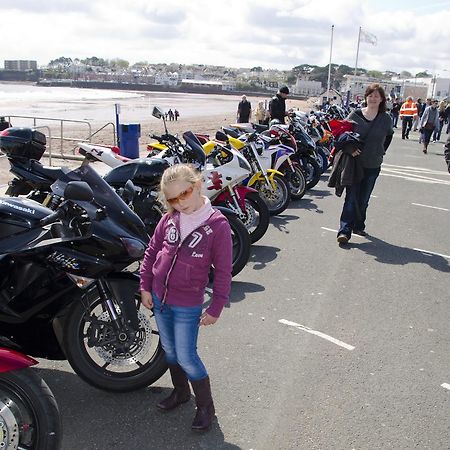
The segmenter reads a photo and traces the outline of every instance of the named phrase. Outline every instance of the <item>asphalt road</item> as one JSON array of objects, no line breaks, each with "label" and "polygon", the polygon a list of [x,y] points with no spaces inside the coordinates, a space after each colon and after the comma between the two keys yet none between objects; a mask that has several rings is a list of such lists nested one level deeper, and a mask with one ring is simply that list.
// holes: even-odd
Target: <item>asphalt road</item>
[{"label": "asphalt road", "polygon": [[193,401],[173,412],[164,414],[155,410],[155,404],[169,392],[170,382],[167,374],[148,389],[130,394],[110,394],[92,388],[75,375],[67,364],[41,361],[40,372],[57,396],[64,424],[63,450],[94,449],[444,449],[450,448],[450,311],[449,307],[450,237],[450,178],[444,162],[442,144],[430,144],[429,155],[422,155],[416,134],[408,141],[399,140],[397,133],[389,150],[369,206],[367,226],[368,238],[354,236],[348,246],[340,248],[336,242],[336,231],[342,203],[326,185],[326,177],[303,199],[295,203],[280,216],[274,217],[267,233],[253,248],[251,260],[245,270],[234,279],[230,306],[215,326],[202,329],[198,347],[211,376],[218,420],[210,432],[203,435],[192,434],[190,425],[194,412]]}]

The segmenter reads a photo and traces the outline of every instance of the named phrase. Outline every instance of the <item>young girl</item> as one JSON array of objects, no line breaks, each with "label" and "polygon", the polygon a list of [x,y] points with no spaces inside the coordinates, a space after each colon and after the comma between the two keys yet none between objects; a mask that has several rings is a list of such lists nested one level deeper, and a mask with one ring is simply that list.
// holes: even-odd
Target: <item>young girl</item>
[{"label": "young girl", "polygon": [[[219,211],[213,209],[208,199],[201,194],[202,182],[200,173],[190,166],[183,164],[178,164],[167,169],[163,174],[160,185],[160,198],[168,210],[158,224],[145,254],[141,269],[141,295],[143,306],[153,308],[163,348],[165,352],[174,388],[170,396],[156,405],[163,410],[171,410],[190,399],[189,379],[195,394],[197,410],[191,429],[199,431],[207,430],[215,416],[215,411],[211,393],[209,376],[197,352],[198,325],[212,325],[217,321],[224,306],[228,301],[231,283],[232,261],[232,242],[230,224]],[[212,301],[209,307],[202,313],[205,287],[208,283],[210,266],[214,264],[214,279]]]}]

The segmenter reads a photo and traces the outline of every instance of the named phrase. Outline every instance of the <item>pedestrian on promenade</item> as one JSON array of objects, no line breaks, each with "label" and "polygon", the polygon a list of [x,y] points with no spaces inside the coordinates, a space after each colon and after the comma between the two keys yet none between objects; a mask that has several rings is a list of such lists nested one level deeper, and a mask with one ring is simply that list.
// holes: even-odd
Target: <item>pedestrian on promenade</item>
[{"label": "pedestrian on promenade", "polygon": [[396,128],[397,128],[398,121],[401,104],[400,100],[397,97],[393,102],[392,104],[391,115],[393,123],[393,127]]},{"label": "pedestrian on promenade", "polygon": [[417,131],[420,125],[420,118],[423,113],[423,103],[421,99],[422,98],[418,98],[416,103],[418,115],[414,116],[413,123],[413,131]]},{"label": "pedestrian on promenade", "polygon": [[413,120],[418,113],[416,104],[410,95],[405,102],[401,106],[399,115],[402,122],[402,139],[409,139],[409,134],[412,128]]},{"label": "pedestrian on promenade", "polygon": [[259,101],[255,113],[255,119],[257,120],[258,124],[262,124],[266,123],[266,118],[267,120],[268,115],[267,111],[264,106],[264,102],[263,101]]},{"label": "pedestrian on promenade", "polygon": [[11,126],[10,122],[6,121],[5,117],[0,117],[0,131],[2,131],[10,127],[12,127]]},{"label": "pedestrian on promenade", "polygon": [[445,121],[447,124],[447,128],[446,133],[448,134],[450,131],[450,102],[448,102],[448,103],[445,110]]},{"label": "pedestrian on promenade", "polygon": [[444,154],[445,160],[447,164],[448,168],[448,172],[450,173],[450,133],[447,138],[446,144],[444,146]]},{"label": "pedestrian on promenade", "polygon": [[364,173],[361,181],[346,187],[346,195],[340,219],[340,225],[337,237],[338,244],[345,244],[350,240],[352,233],[362,236],[366,235],[365,229],[366,213],[370,197],[381,169],[384,155],[390,144],[393,134],[393,127],[391,118],[386,111],[386,98],[384,90],[379,84],[372,84],[365,90],[365,99],[367,106],[351,112],[347,119],[355,122],[353,131],[359,134],[361,139],[364,143],[361,149],[355,150],[351,155],[356,158],[360,158]]},{"label": "pedestrian on promenade", "polygon": [[174,114],[172,110],[170,108],[168,112],[169,120],[169,121],[173,121],[174,119]]},{"label": "pedestrian on promenade", "polygon": [[421,141],[423,145],[423,153],[427,155],[427,149],[432,135],[434,130],[439,126],[439,121],[438,100],[433,100],[431,105],[426,108],[423,115],[422,115],[420,123]]},{"label": "pedestrian on promenade", "polygon": [[237,122],[240,123],[249,123],[251,115],[251,103],[246,99],[248,98],[244,95],[243,95],[240,102],[238,103],[237,114]]},{"label": "pedestrian on promenade", "polygon": [[433,132],[433,142],[437,142],[440,141],[442,129],[446,120],[446,105],[445,101],[442,100],[439,104],[438,111],[439,123],[438,127],[435,128]]},{"label": "pedestrian on promenade", "polygon": [[[213,325],[218,319],[224,306],[228,302],[231,284],[232,260],[232,242],[230,225],[220,211],[213,209],[208,198],[202,195],[202,175],[189,165],[178,164],[165,170],[160,183],[160,198],[168,211],[158,223],[145,254],[140,272],[141,280],[140,284],[142,304],[149,309],[153,309],[174,388],[169,397],[158,403],[157,408],[169,411],[190,400],[190,383],[194,391],[197,410],[192,426],[194,431],[204,431],[209,428],[215,416],[215,412],[208,373],[197,352],[199,326]],[[206,311],[202,312],[205,288],[209,280],[209,271],[213,264],[214,270],[212,301]]]},{"label": "pedestrian on promenade", "polygon": [[175,121],[177,121],[179,116],[180,115],[178,110],[176,108],[174,111],[174,115]]},{"label": "pedestrian on promenade", "polygon": [[280,121],[280,123],[285,124],[286,108],[286,100],[289,94],[289,90],[287,86],[282,86],[278,91],[276,95],[272,98],[269,104],[269,114],[270,120],[276,119]]}]

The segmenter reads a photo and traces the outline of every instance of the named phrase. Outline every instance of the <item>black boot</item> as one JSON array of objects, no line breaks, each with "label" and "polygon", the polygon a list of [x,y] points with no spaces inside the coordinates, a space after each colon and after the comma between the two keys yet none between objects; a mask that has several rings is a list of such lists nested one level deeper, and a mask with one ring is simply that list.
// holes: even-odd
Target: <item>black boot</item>
[{"label": "black boot", "polygon": [[209,376],[197,381],[191,381],[192,387],[195,394],[196,405],[197,407],[196,415],[192,424],[192,430],[197,431],[205,431],[209,429],[215,417],[215,410],[212,397]]},{"label": "black boot", "polygon": [[171,393],[170,396],[158,403],[157,406],[159,409],[167,411],[171,410],[188,401],[189,401],[191,393],[187,377],[185,373],[182,368],[178,365],[169,365],[169,369],[171,376],[172,381],[174,388]]}]

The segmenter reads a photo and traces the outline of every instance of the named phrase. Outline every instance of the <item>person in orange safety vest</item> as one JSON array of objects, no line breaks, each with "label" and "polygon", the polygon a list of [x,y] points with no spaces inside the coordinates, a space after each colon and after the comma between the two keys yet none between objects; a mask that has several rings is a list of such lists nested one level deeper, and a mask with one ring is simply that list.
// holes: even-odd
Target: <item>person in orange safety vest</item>
[{"label": "person in orange safety vest", "polygon": [[417,106],[410,95],[402,105],[400,109],[400,118],[402,121],[402,139],[409,139],[409,134],[412,128],[413,120],[418,114]]}]

